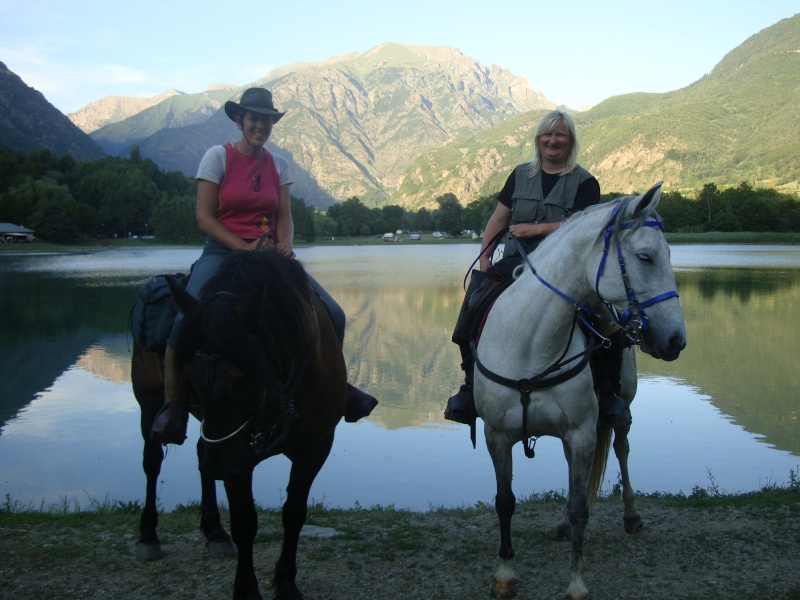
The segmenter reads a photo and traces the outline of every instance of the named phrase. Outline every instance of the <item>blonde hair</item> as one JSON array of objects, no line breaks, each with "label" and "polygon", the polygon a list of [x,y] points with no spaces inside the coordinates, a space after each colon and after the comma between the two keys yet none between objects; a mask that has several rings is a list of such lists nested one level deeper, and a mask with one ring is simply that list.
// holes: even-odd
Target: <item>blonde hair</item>
[{"label": "blonde hair", "polygon": [[535,176],[541,168],[542,157],[539,145],[539,139],[542,135],[552,132],[558,125],[563,123],[566,128],[571,140],[571,146],[564,171],[559,175],[565,175],[572,172],[577,164],[577,158],[579,150],[579,145],[573,120],[566,112],[556,109],[543,116],[537,127],[534,138],[535,151],[533,156],[530,161],[527,173],[529,178]]}]

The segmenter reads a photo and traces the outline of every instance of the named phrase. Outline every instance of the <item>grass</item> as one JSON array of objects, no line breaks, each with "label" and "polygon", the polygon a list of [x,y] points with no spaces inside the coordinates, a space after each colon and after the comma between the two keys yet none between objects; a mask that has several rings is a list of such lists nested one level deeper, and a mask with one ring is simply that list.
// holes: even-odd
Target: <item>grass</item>
[{"label": "grass", "polygon": [[[732,493],[720,489],[712,473],[708,472],[709,483],[705,486],[695,485],[689,494],[683,492],[673,493],[660,492],[644,493],[637,491],[637,497],[658,501],[670,506],[721,505],[761,506],[765,507],[800,501],[800,466],[798,470],[790,469],[788,483],[782,484],[770,481],[757,491],[741,493]],[[46,505],[42,503],[23,503],[12,499],[8,492],[4,502],[0,503],[0,517],[19,515],[77,516],[86,515],[139,515],[143,507],[139,501],[118,501],[107,497],[99,500],[88,497],[87,504],[83,506],[77,498],[62,497],[57,504]],[[320,502],[312,500],[308,508],[308,521],[321,526],[331,526],[339,515],[357,513],[368,514],[374,523],[382,525],[389,535],[406,525],[422,512],[388,506],[376,505],[366,508],[357,503],[351,508],[331,508]],[[450,508],[431,506],[427,512],[445,513],[455,521],[469,523],[476,511],[494,511],[493,505],[480,501],[472,507],[465,506]],[[528,505],[563,504],[567,499],[565,491],[551,491],[518,498],[518,505]],[[621,498],[621,485],[619,481],[608,490],[600,490],[597,502],[618,502]],[[186,505],[177,505],[171,514],[195,514],[199,509],[199,503],[193,502]],[[281,526],[280,508],[266,508],[258,506],[259,513],[274,517],[276,528]]]}]

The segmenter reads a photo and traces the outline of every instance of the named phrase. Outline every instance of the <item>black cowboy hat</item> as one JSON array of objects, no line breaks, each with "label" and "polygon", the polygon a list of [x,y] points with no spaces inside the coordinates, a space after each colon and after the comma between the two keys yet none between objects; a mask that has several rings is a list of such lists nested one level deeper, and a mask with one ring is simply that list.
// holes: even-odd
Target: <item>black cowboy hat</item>
[{"label": "black cowboy hat", "polygon": [[241,97],[240,104],[231,100],[226,102],[225,107],[225,111],[227,115],[231,120],[235,121],[237,112],[241,109],[255,113],[265,115],[269,115],[273,117],[273,123],[277,122],[285,113],[277,110],[273,103],[271,91],[261,88],[250,88],[245,90]]}]

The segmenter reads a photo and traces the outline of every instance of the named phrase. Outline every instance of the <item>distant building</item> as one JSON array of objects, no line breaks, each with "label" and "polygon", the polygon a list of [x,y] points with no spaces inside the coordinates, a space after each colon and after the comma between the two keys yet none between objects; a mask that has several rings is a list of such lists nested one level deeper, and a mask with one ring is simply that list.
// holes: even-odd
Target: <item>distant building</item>
[{"label": "distant building", "polygon": [[0,223],[0,238],[3,243],[20,242],[32,242],[34,239],[34,231],[11,223]]}]

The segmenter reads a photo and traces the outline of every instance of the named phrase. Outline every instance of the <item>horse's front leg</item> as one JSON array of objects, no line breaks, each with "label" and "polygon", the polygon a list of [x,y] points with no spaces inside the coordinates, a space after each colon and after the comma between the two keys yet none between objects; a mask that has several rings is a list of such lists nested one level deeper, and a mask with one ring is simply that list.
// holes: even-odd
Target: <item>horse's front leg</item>
[{"label": "horse's front leg", "polygon": [[[215,480],[207,476],[203,469],[199,468],[201,487],[201,529],[206,539],[206,545],[209,556],[216,558],[229,557],[235,556],[237,552],[236,547],[222,525],[217,498]],[[205,451],[205,444],[198,439],[197,447],[198,465],[202,465]]]},{"label": "horse's front leg", "polygon": [[252,491],[252,470],[242,476],[234,479],[226,479],[224,483],[230,509],[231,527],[231,532],[238,551],[238,556],[233,595],[234,599],[263,600],[259,592],[257,578],[255,574],[253,556],[253,547],[257,529],[257,516]]},{"label": "horse's front leg", "polygon": [[589,510],[587,492],[596,439],[595,425],[593,421],[582,428],[570,431],[562,441],[569,468],[569,487],[567,508],[572,534],[571,580],[566,592],[566,600],[585,600],[588,596],[588,590],[585,583],[585,572],[583,550],[586,526],[588,522]]},{"label": "horse's front leg", "polygon": [[642,530],[643,526],[641,518],[635,507],[635,493],[630,481],[628,466],[629,448],[628,435],[629,427],[624,428],[615,429],[613,446],[615,454],[619,462],[622,485],[622,497],[624,505],[624,512],[623,516],[624,528],[627,533],[638,533]]},{"label": "horse's front leg", "polygon": [[516,501],[511,485],[513,472],[512,453],[513,444],[502,435],[493,431],[489,425],[485,424],[484,429],[487,446],[494,466],[497,488],[495,506],[499,519],[501,540],[499,552],[500,565],[495,574],[491,592],[494,597],[510,598],[516,595],[517,579],[513,570],[512,561],[515,554],[512,543],[511,530],[511,520],[515,511]]},{"label": "horse's front leg", "polygon": [[333,443],[333,431],[330,436],[320,444],[314,447],[308,446],[302,450],[302,454],[289,456],[292,462],[286,500],[282,510],[282,521],[284,532],[282,551],[274,569],[273,582],[276,600],[301,600],[303,596],[296,584],[297,564],[297,553],[300,533],[307,517],[307,504],[311,485],[328,457]]}]

